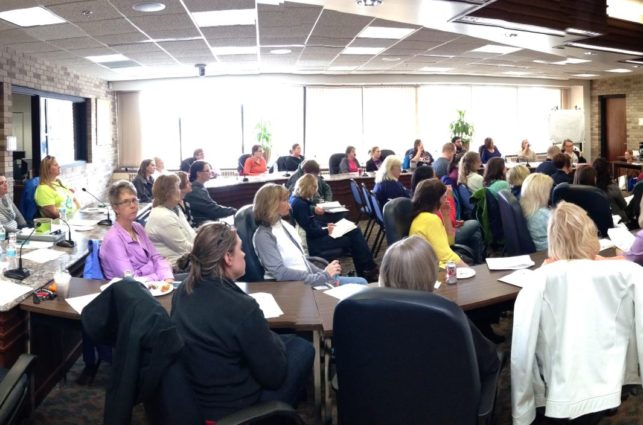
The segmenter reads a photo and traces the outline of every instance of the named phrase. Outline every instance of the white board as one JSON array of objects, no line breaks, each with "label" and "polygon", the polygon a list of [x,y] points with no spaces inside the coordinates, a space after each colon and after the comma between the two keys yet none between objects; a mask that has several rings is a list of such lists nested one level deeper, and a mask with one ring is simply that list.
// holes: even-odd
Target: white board
[{"label": "white board", "polygon": [[582,110],[555,110],[550,113],[549,120],[549,132],[551,143],[562,143],[562,140],[569,139],[576,143],[584,142],[585,137],[584,130],[585,126],[584,121],[584,115]]}]

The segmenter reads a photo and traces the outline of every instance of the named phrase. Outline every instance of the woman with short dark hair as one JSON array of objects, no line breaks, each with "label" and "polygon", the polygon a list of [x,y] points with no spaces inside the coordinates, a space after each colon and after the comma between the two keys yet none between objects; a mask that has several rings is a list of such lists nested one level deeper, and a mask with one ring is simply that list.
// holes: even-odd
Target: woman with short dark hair
[{"label": "woman with short dark hair", "polygon": [[493,140],[490,136],[484,139],[484,145],[482,149],[480,154],[482,163],[485,164],[492,158],[500,158],[502,155],[495,145]]},{"label": "woman with short dark hair", "polygon": [[503,189],[510,189],[510,185],[506,180],[506,168],[504,159],[499,157],[495,157],[490,159],[486,165],[483,180],[484,186],[492,192],[496,196],[499,191]]},{"label": "woman with short dark hair", "polygon": [[247,176],[252,176],[264,174],[267,170],[267,166],[265,158],[263,156],[263,149],[261,145],[253,145],[252,150],[252,155],[245,160],[243,174]]},{"label": "woman with short dark hair", "polygon": [[340,173],[359,172],[360,165],[356,157],[356,150],[354,146],[347,146],[345,153],[345,157],[340,161],[339,168]]}]

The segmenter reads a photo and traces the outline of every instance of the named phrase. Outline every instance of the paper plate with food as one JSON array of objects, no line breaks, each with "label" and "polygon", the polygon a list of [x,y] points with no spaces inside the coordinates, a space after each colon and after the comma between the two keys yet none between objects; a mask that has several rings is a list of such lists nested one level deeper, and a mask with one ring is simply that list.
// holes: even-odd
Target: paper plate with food
[{"label": "paper plate with food", "polygon": [[174,288],[173,284],[163,281],[148,281],[143,284],[149,289],[149,290],[152,295],[156,297],[161,296],[168,294],[172,292]]}]

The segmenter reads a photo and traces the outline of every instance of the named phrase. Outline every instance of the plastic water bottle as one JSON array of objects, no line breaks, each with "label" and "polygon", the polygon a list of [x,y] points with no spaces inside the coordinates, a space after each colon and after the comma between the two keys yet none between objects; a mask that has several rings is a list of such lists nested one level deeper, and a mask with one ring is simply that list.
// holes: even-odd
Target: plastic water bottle
[{"label": "plastic water bottle", "polygon": [[17,260],[16,255],[17,257],[16,246],[15,238],[10,236],[9,241],[7,247],[6,253],[8,264],[8,268],[11,269],[15,269],[17,266]]},{"label": "plastic water bottle", "polygon": [[69,196],[67,196],[65,204],[66,212],[66,219],[69,220],[72,214],[73,210],[73,202],[71,197]]}]

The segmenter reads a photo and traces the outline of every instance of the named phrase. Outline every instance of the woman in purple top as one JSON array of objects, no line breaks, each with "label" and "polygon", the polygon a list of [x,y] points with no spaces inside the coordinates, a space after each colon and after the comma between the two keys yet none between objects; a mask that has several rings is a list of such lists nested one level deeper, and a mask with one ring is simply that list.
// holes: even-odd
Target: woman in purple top
[{"label": "woman in purple top", "polygon": [[109,190],[109,200],[116,216],[116,221],[113,226],[104,237],[100,250],[100,259],[104,274],[107,279],[118,277],[123,277],[126,271],[131,271],[133,276],[145,278],[154,281],[164,280],[170,282],[174,279],[170,264],[156,250],[146,234],[143,226],[135,222],[138,211],[138,200],[136,191],[132,183],[125,181],[118,181],[113,184]]}]

